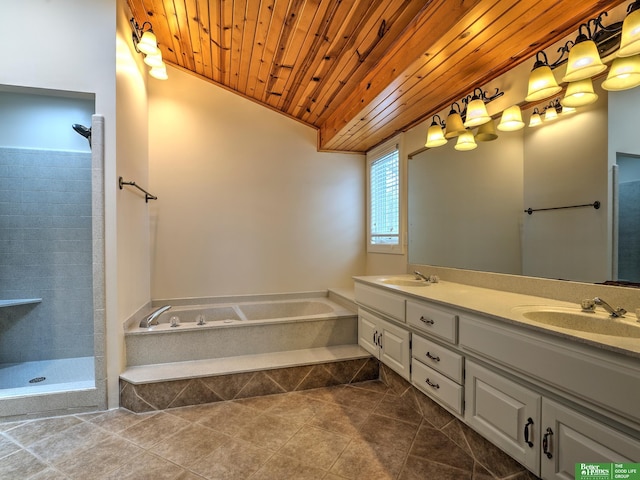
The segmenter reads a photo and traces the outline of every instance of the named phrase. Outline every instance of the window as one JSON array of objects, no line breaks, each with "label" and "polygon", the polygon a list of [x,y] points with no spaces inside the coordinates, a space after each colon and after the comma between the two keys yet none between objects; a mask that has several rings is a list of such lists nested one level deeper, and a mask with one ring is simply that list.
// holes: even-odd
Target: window
[{"label": "window", "polygon": [[400,217],[400,162],[398,144],[392,143],[383,146],[367,154],[368,191],[368,218],[367,222],[368,240],[368,252],[403,254],[401,238]]}]

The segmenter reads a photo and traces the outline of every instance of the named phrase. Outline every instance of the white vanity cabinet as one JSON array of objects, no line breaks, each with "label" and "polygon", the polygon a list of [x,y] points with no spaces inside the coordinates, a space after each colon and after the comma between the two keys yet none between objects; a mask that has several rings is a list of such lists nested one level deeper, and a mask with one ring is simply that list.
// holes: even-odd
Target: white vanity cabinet
[{"label": "white vanity cabinet", "polygon": [[358,331],[359,343],[363,348],[371,353],[405,379],[410,380],[410,332],[399,326],[393,324],[374,314],[360,308],[358,312]]},{"label": "white vanity cabinet", "polygon": [[400,295],[377,288],[357,283],[355,285],[355,297],[357,303],[368,307],[401,322],[405,322],[405,298]]},{"label": "white vanity cabinet", "polygon": [[541,463],[541,478],[564,480],[574,478],[576,463],[632,463],[640,461],[640,441],[623,434],[604,424],[552,400],[543,399],[542,406],[542,439],[543,445]]}]

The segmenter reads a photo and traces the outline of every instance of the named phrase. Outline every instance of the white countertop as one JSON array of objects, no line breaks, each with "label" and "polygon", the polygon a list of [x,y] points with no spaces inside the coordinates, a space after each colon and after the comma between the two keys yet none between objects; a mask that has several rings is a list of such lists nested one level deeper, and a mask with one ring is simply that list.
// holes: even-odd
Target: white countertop
[{"label": "white countertop", "polygon": [[[630,356],[640,358],[640,338],[634,338],[597,334],[547,325],[529,320],[523,316],[522,307],[536,306],[570,308],[580,313],[580,304],[534,296],[514,293],[443,281],[422,286],[398,286],[382,282],[390,277],[412,279],[414,275],[393,275],[391,276],[362,276],[354,277],[355,281],[379,287],[421,300],[427,300],[501,321],[518,325],[534,330]],[[637,324],[635,314],[631,311],[623,318],[615,321]],[[603,321],[610,321],[605,314],[597,314],[603,316]]]}]

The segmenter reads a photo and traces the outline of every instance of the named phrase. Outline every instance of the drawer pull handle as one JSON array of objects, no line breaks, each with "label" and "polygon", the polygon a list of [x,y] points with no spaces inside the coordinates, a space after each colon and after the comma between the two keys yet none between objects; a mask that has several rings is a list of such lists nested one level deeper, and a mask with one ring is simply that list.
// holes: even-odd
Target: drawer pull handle
[{"label": "drawer pull handle", "polygon": [[428,385],[435,389],[440,389],[439,384],[435,383],[432,383],[428,377],[425,381]]},{"label": "drawer pull handle", "polygon": [[436,362],[438,362],[440,361],[440,357],[436,355],[437,356],[435,356],[429,353],[431,352],[426,352],[426,356],[430,359]]},{"label": "drawer pull handle", "polygon": [[553,455],[549,446],[550,437],[552,437],[553,433],[552,429],[548,427],[543,437],[543,453],[548,457],[546,458],[551,459]]},{"label": "drawer pull handle", "polygon": [[430,325],[434,325],[434,323],[435,323],[433,319],[429,319],[424,317],[425,316],[421,316],[420,319],[423,323]]},{"label": "drawer pull handle", "polygon": [[525,442],[529,447],[533,448],[534,444],[529,439],[529,426],[533,425],[534,424],[533,420],[530,416],[527,421],[527,423],[524,428],[524,438]]}]

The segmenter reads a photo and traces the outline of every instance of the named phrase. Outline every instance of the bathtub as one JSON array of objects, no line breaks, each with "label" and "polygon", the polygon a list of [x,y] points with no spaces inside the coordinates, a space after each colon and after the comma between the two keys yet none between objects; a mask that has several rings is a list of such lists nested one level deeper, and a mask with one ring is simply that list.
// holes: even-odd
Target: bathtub
[{"label": "bathtub", "polygon": [[[227,299],[207,299],[207,303],[193,303],[199,300],[170,300],[159,302],[151,311],[169,303],[172,308],[158,316],[158,324],[146,328],[139,326],[139,322],[130,322],[125,331],[127,366],[149,365],[297,350],[338,345],[357,345],[357,313],[329,299],[325,292],[325,296],[311,295],[306,297],[280,299],[276,296],[250,301],[242,297]],[[204,317],[204,325],[197,324],[200,317]]]}]

